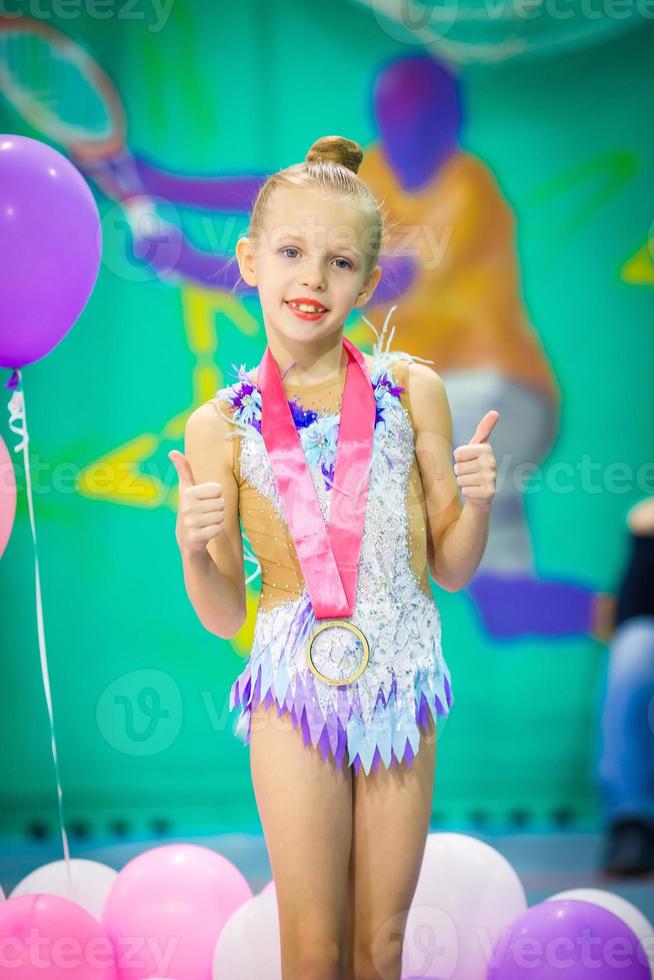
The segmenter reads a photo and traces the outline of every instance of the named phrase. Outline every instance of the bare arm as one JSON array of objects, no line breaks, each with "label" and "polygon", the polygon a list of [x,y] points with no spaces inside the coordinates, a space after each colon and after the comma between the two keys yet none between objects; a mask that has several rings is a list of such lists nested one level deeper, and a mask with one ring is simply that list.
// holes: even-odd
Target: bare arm
[{"label": "bare arm", "polygon": [[[191,602],[200,620],[207,630],[225,639],[234,636],[244,623],[246,615],[246,595],[242,541],[238,512],[238,486],[232,466],[233,441],[225,439],[229,426],[209,402],[197,407],[188,418],[185,429],[185,456],[178,453],[173,461],[180,477],[180,504],[176,535],[182,559],[185,585]],[[203,512],[213,515],[203,520]]]},{"label": "bare arm", "polygon": [[[428,526],[427,553],[430,573],[439,586],[449,591],[458,591],[470,580],[479,565],[487,542],[490,511],[490,483],[494,484],[494,459],[488,445],[478,448],[484,463],[484,476],[478,478],[474,465],[462,464],[468,475],[458,478],[463,482],[472,484],[479,480],[479,486],[466,487],[466,494],[477,495],[477,499],[462,501],[452,463],[452,419],[444,384],[439,375],[426,365],[412,361],[409,372],[410,394],[416,431],[416,453],[424,490]],[[472,450],[468,454],[471,458],[476,450]]]}]

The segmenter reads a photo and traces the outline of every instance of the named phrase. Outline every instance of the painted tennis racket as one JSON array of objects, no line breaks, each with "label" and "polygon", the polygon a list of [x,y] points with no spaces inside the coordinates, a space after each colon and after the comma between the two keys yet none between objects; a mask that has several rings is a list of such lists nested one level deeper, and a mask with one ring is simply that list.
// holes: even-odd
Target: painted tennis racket
[{"label": "painted tennis racket", "polygon": [[0,21],[0,91],[22,118],[39,134],[65,150],[83,173],[109,198],[122,206],[133,236],[135,252],[162,274],[191,279],[205,286],[232,288],[236,282],[233,260],[216,252],[203,252],[191,244],[181,230],[158,216],[155,197],[163,203],[239,213],[248,211],[264,177],[222,177],[212,178],[178,177],[134,156],[126,144],[127,122],[120,94],[106,72],[80,44],[51,26],[30,18]]},{"label": "painted tennis racket", "polygon": [[[130,228],[136,258],[147,263],[162,277],[193,281],[205,287],[249,292],[253,289],[242,282],[234,258],[217,251],[203,251],[194,246],[180,228],[163,219],[157,212],[157,197],[161,204],[248,215],[266,175],[242,175],[211,177],[182,176],[167,172],[129,151],[126,115],[120,94],[108,74],[79,43],[51,26],[29,17],[9,20],[0,18],[0,91],[22,118],[38,133],[67,152],[75,164],[109,198],[121,206]],[[380,258],[383,274],[375,294],[375,302],[386,302],[405,292],[416,274],[416,263],[410,255],[384,255]]]}]

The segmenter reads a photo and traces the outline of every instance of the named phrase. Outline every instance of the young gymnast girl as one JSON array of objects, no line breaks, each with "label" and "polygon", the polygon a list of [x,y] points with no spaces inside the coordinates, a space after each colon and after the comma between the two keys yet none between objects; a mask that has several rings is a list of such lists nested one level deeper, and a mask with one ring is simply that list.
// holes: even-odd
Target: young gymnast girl
[{"label": "young gymnast girl", "polygon": [[176,531],[188,595],[204,627],[224,639],[234,636],[246,620],[246,587],[241,523],[260,567],[262,583],[250,657],[230,691],[230,706],[241,708],[235,730],[250,747],[250,770],[277,893],[283,980],[359,980],[400,978],[403,934],[419,874],[431,815],[438,723],[454,704],[449,672],[442,653],[440,617],[427,574],[448,591],[460,590],[473,575],[483,555],[495,486],[495,460],[487,438],[499,415],[488,411],[467,444],[452,453],[451,416],[442,380],[432,368],[385,342],[388,318],[369,357],[343,336],[345,318],[370,300],[382,274],[379,259],[384,234],[382,206],[356,174],[363,155],[358,143],[332,135],[315,141],[303,162],[274,173],[257,194],[248,234],[237,241],[236,254],[242,279],[258,289],[268,345],[257,367],[235,369],[236,380],[190,414],[185,431],[185,454],[171,451],[181,490]]}]

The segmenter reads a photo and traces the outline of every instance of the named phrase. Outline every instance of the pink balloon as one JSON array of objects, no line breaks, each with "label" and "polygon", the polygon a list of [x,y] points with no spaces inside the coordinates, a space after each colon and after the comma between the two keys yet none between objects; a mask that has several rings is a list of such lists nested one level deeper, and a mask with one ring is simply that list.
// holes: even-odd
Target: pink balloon
[{"label": "pink balloon", "polygon": [[14,467],[9,450],[1,436],[0,438],[0,558],[3,554],[12,532],[15,517],[16,505],[16,487]]},{"label": "pink balloon", "polygon": [[0,904],[0,942],[4,964],[0,969],[2,975],[17,980],[81,980],[117,980],[114,948],[105,928],[82,907],[64,898],[45,894],[31,894],[8,899]]},{"label": "pink balloon", "polygon": [[0,241],[2,248],[0,267],[0,367],[17,368],[36,361],[55,347],[70,329],[86,305],[98,275],[101,252],[100,219],[93,195],[83,176],[67,158],[47,144],[31,138],[8,134],[0,136]]},{"label": "pink balloon", "polygon": [[[142,980],[154,976],[182,977],[186,980],[211,980],[213,952],[222,928],[235,910],[252,897],[252,891],[247,881],[237,868],[221,854],[204,847],[181,843],[153,848],[137,856],[121,870],[108,895],[103,914],[103,922],[116,947],[120,980]],[[137,951],[135,956],[120,956],[127,942]]]}]

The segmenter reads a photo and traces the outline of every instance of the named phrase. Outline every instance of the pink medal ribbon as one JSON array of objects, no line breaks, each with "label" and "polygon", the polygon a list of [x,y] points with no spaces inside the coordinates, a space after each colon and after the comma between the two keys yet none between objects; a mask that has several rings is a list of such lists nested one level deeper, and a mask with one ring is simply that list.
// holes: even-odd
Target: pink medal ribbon
[{"label": "pink medal ribbon", "polygon": [[[276,484],[316,618],[337,617],[318,626],[307,644],[307,661],[314,674],[326,683],[345,685],[360,676],[367,665],[369,653],[368,643],[363,633],[353,624],[340,619],[351,615],[354,610],[359,562],[366,510],[376,411],[374,392],[363,355],[347,338],[343,338],[343,345],[349,358],[342,401],[333,485],[330,492],[329,527],[325,525],[316,491],[288,402],[277,363],[267,347],[257,371],[257,380],[262,402],[261,432],[271,464]],[[330,626],[341,626],[356,634],[363,648],[363,661],[355,673],[346,678],[335,680],[320,672],[312,660],[311,650],[318,633]]]}]

